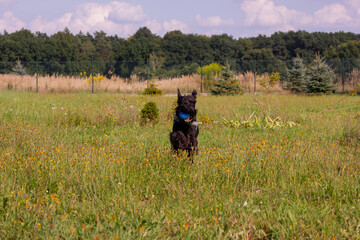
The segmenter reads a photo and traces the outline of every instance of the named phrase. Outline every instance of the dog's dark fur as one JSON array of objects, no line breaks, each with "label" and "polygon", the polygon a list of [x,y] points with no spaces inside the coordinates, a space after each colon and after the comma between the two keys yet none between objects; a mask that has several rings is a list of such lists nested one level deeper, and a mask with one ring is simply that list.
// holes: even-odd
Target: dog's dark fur
[{"label": "dog's dark fur", "polygon": [[[179,89],[178,91],[178,99],[177,101],[178,105],[175,110],[176,112],[174,118],[173,129],[170,135],[170,140],[172,145],[172,149],[177,153],[179,149],[184,150],[188,152],[188,157],[193,156],[198,151],[197,147],[198,143],[197,137],[199,133],[199,129],[198,129],[196,116],[197,112],[195,108],[197,93],[195,89],[191,95],[186,95],[182,96]],[[189,114],[190,118],[188,121],[184,120],[179,117],[180,112]]]}]

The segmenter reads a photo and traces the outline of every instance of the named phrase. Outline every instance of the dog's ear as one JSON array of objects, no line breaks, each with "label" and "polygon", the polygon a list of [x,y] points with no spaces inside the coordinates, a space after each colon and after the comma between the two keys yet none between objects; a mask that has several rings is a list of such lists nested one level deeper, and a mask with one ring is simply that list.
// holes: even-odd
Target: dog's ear
[{"label": "dog's ear", "polygon": [[179,89],[178,90],[178,98],[181,98],[182,96]]},{"label": "dog's ear", "polygon": [[193,90],[192,95],[195,99],[197,95],[197,91],[195,90]]}]

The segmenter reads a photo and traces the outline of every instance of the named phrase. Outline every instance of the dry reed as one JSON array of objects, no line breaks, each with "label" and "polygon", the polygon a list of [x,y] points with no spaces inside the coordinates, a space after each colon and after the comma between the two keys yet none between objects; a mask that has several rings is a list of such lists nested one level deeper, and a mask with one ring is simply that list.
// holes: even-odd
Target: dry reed
[{"label": "dry reed", "polygon": [[[38,91],[42,93],[49,93],[88,92],[92,92],[92,84],[86,78],[65,76],[48,76],[38,76]],[[148,85],[148,81],[141,81],[134,75],[129,78],[124,78],[114,77],[110,79],[104,79],[100,81],[94,81],[94,92],[113,92],[127,94],[137,94],[143,92]],[[165,93],[176,93],[177,89],[179,89],[183,92],[190,92],[194,89],[201,91],[201,77],[197,74],[192,75],[177,77],[169,79],[155,80],[155,85]],[[22,76],[10,74],[2,74],[0,77],[0,90],[29,91],[36,91],[36,76],[29,76],[31,75]],[[234,77],[239,81],[239,83],[247,93],[254,93],[254,75],[251,71],[244,74],[239,74]],[[354,69],[347,77],[345,84],[345,90],[350,90],[354,88],[354,86],[360,82],[360,75],[358,69]],[[279,83],[273,87],[273,92],[285,92]],[[261,92],[265,90],[260,86],[259,81],[256,81],[256,92]],[[342,92],[342,82],[340,77],[338,80],[338,89]],[[205,85],[203,80],[203,86]]]},{"label": "dry reed", "polygon": [[[38,91],[43,93],[50,92],[56,92],[60,93],[71,92],[92,92],[92,83],[85,78],[62,76],[38,76]],[[128,94],[135,94],[143,92],[148,85],[148,81],[139,81],[134,75],[131,78],[127,79],[115,77],[108,79],[104,79],[100,81],[94,81],[94,91],[99,92],[114,92]],[[193,75],[189,76],[184,76],[177,78],[167,79],[155,81],[157,87],[163,90],[164,93],[176,92],[178,88],[185,93],[193,90],[191,89],[200,89],[200,79],[198,75]],[[36,91],[36,76],[0,75],[0,90],[31,91]]]}]

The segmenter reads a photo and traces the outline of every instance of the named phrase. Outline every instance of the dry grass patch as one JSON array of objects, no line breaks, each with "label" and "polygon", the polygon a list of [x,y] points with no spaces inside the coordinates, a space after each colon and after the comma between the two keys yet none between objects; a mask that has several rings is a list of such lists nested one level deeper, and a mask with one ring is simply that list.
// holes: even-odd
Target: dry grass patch
[{"label": "dry grass patch", "polygon": [[[52,92],[90,92],[92,89],[92,84],[87,79],[78,77],[56,76],[47,76],[38,76],[38,90],[43,93]],[[94,92],[113,92],[131,94],[142,93],[147,86],[147,81],[139,81],[136,77],[132,76],[131,78],[127,79],[116,77],[109,79],[104,79],[100,81],[95,81],[94,86]],[[166,93],[172,92],[176,92],[178,88],[183,92],[187,92],[194,89],[200,89],[200,77],[197,75],[193,75],[189,76],[184,76],[177,78],[165,79],[156,81],[156,85]],[[36,76],[29,76],[31,75],[24,76],[12,75],[6,74],[8,75],[0,75],[0,90],[31,91],[36,91]]]}]

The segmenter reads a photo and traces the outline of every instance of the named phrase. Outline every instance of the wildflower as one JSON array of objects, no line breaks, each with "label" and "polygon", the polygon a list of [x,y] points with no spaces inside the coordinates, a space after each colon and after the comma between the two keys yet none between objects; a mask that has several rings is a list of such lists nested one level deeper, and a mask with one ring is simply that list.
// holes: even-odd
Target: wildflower
[{"label": "wildflower", "polygon": [[185,226],[185,229],[188,229],[190,225],[187,221],[184,226]]}]

